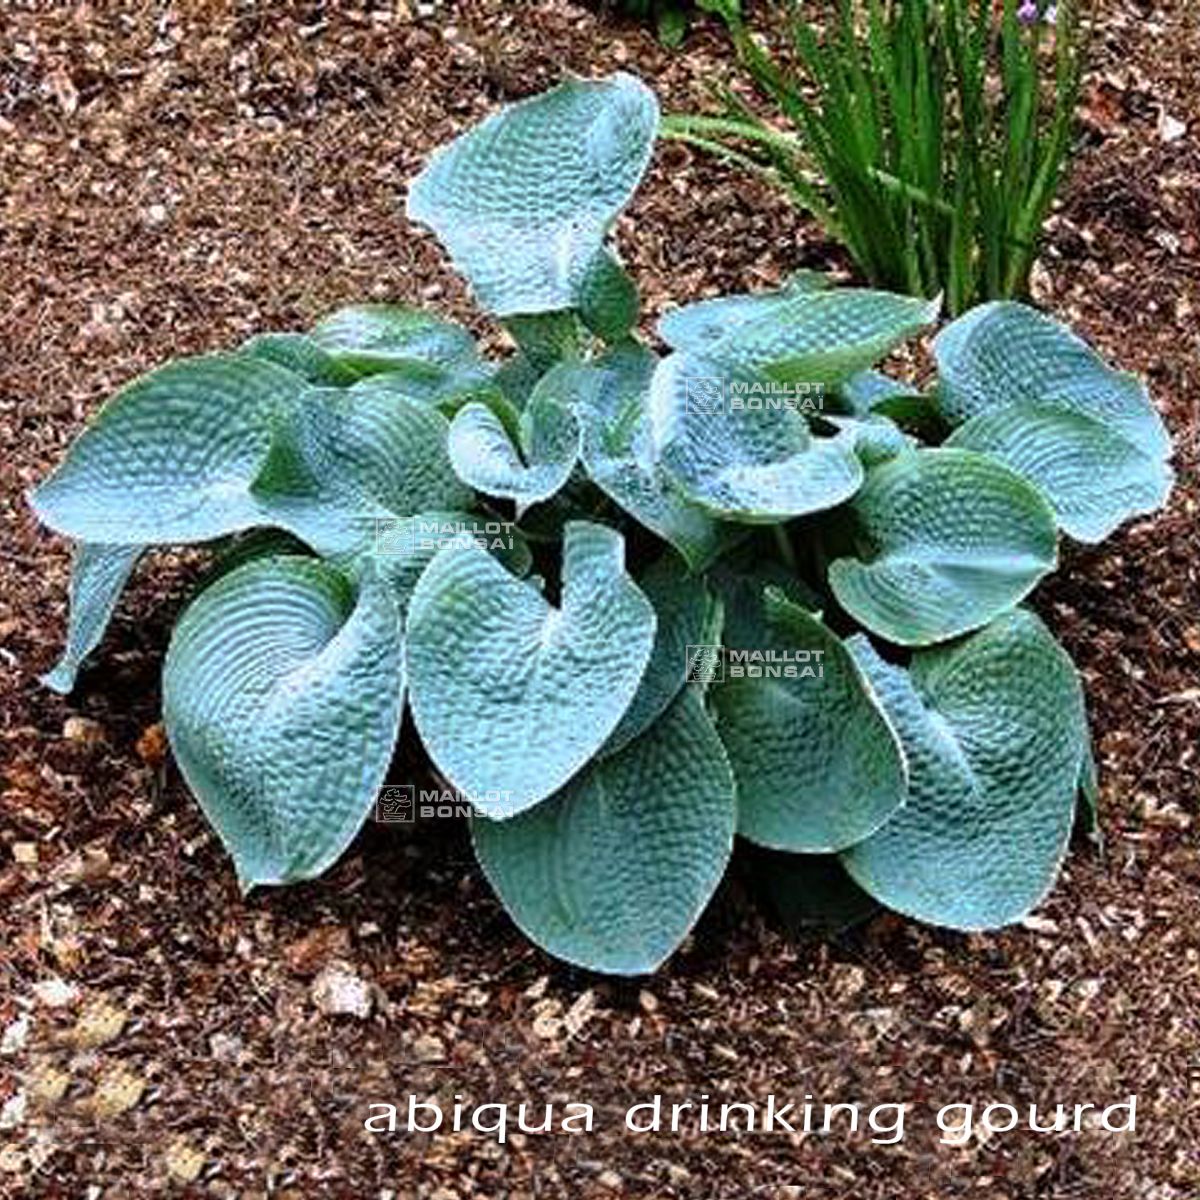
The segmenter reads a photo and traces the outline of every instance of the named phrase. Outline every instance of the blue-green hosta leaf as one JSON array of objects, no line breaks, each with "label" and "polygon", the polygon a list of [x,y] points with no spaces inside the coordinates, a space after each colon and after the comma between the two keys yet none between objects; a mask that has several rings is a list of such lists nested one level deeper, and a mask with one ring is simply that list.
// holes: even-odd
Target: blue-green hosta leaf
[{"label": "blue-green hosta leaf", "polygon": [[899,456],[912,447],[909,439],[891,418],[877,414],[870,414],[862,417],[832,416],[825,418],[826,423],[837,430],[849,433],[853,438],[855,453],[864,467],[872,467]]},{"label": "blue-green hosta leaf", "polygon": [[541,374],[526,354],[520,352],[507,359],[495,372],[492,381],[514,408],[519,411],[524,408]]},{"label": "blue-green hosta leaf", "polygon": [[360,550],[347,558],[343,568],[356,574],[368,569],[387,583],[400,610],[404,613],[421,574],[439,551],[453,545],[475,546],[491,554],[515,576],[524,577],[532,567],[532,556],[528,544],[512,522],[481,514],[456,511],[430,511],[403,518],[387,518],[378,522],[373,543],[369,550]]},{"label": "blue-green hosta leaf", "polygon": [[435,407],[449,417],[465,404],[473,400],[491,404],[499,392],[490,367],[481,360],[466,359],[446,365],[414,364],[359,378],[350,389],[357,394],[381,393],[400,396],[404,399]]},{"label": "blue-green hosta leaf", "polygon": [[333,360],[359,377],[385,372],[405,371],[417,378],[424,370],[429,378],[437,378],[443,369],[453,365],[477,363],[476,346],[470,334],[462,327],[417,308],[403,305],[370,304],[347,307],[332,313],[313,328],[310,336]]},{"label": "blue-green hosta leaf", "polygon": [[852,506],[859,542],[858,557],[837,559],[829,566],[829,584],[842,607],[869,630],[900,645],[929,645],[980,627],[1025,597],[1057,563],[1054,517],[1037,491],[1007,467],[987,456],[955,448],[907,452],[873,469]]},{"label": "blue-green hosta leaf", "polygon": [[768,645],[772,636],[768,618],[767,589],[781,593],[788,601],[818,615],[823,601],[791,569],[761,553],[753,543],[737,551],[730,560],[717,563],[707,575],[707,581],[722,600],[724,645],[742,648]]},{"label": "blue-green hosta leaf", "polygon": [[509,821],[472,820],[472,835],[479,862],[513,919],[526,935],[555,956],[594,970],[627,975],[652,972],[678,947],[697,920],[718,884],[732,852],[735,817],[734,783],[724,752],[698,697],[686,690],[649,729],[614,755],[598,761],[544,804]]},{"label": "blue-green hosta leaf", "polygon": [[360,375],[323,349],[319,343],[306,334],[291,332],[273,332],[254,336],[239,346],[239,353],[273,362],[294,372],[312,384],[320,386],[345,386],[354,383]]},{"label": "blue-green hosta leaf", "polygon": [[398,613],[385,585],[364,581],[356,600],[350,583],[336,571],[314,559],[283,557],[256,560],[226,575],[196,598],[176,625],[163,671],[164,720],[170,743],[185,779],[233,858],[243,888],[313,878],[329,867],[348,846],[369,812],[389,766],[403,705],[404,665]]},{"label": "blue-green hosta leaf", "polygon": [[1085,341],[1056,321],[1027,306],[1015,302],[998,301],[976,307],[947,326],[934,338],[933,347],[938,369],[938,402],[946,418],[956,425],[981,412],[1016,404],[1050,405],[1093,416],[1127,437],[1146,453],[1170,454],[1170,438],[1140,378],[1112,370]]},{"label": "blue-green hosta leaf", "polygon": [[654,723],[684,687],[687,676],[687,650],[689,646],[718,644],[720,638],[723,614],[721,603],[707,588],[703,580],[690,574],[683,560],[672,552],[667,552],[638,577],[638,585],[654,607],[657,619],[654,647],[639,688],[631,704],[601,751],[605,756],[617,752]]},{"label": "blue-green hosta leaf", "polygon": [[380,521],[430,511],[469,508],[475,497],[454,473],[447,448],[449,424],[437,410],[380,389],[310,389],[295,406],[287,454],[280,454],[255,487],[265,520],[285,528],[325,555],[368,552]]},{"label": "blue-green hosta leaf", "polygon": [[615,344],[626,338],[637,323],[639,315],[639,297],[633,280],[607,248],[602,248],[593,259],[581,283],[578,306],[580,317],[586,326],[598,337],[610,344]]},{"label": "blue-green hosta leaf", "polygon": [[[941,300],[930,301],[863,289],[793,291],[707,302],[699,317],[681,309],[665,321],[660,331],[670,344],[673,337],[686,345],[691,353],[735,371],[777,380],[827,385],[839,384],[881,360],[889,351],[936,319]],[[721,332],[719,305],[728,305],[732,327]],[[712,334],[706,345],[700,341],[701,330]],[[754,313],[756,299],[762,311]]]},{"label": "blue-green hosta leaf", "polygon": [[618,74],[601,81],[569,80],[551,91],[506,107],[435,154],[409,189],[408,216],[432,228],[486,310],[501,316],[577,308],[580,288],[611,224],[634,192],[649,162],[658,124],[658,104],[652,92],[630,75]]},{"label": "blue-green hosta leaf", "polygon": [[74,548],[69,593],[69,614],[66,644],[58,662],[40,681],[51,690],[66,695],[73,689],[78,671],[83,662],[101,640],[125,585],[143,548],[139,546],[80,543]]},{"label": "blue-green hosta leaf", "polygon": [[624,511],[678,550],[693,569],[700,569],[716,557],[732,536],[707,511],[686,498],[657,463],[652,443],[648,404],[650,382],[658,359],[642,346],[623,346],[598,361],[607,373],[602,385],[576,410],[583,427],[582,461],[589,478]]},{"label": "blue-green hosta leaf", "polygon": [[512,315],[503,324],[516,342],[521,356],[528,364],[538,379],[557,364],[580,359],[583,346],[584,331],[574,310],[557,310],[549,312]]},{"label": "blue-green hosta leaf", "polygon": [[714,715],[738,784],[738,833],[761,846],[795,852],[824,853],[841,850],[868,836],[888,820],[905,799],[906,769],[900,744],[871,689],[840,640],[819,620],[771,589],[766,599],[769,642],[748,646],[730,643],[724,666],[725,679],[711,688]]},{"label": "blue-green hosta leaf", "polygon": [[652,606],[625,571],[623,539],[603,526],[573,521],[564,532],[562,606],[554,609],[535,588],[516,580],[481,549],[453,546],[442,551],[421,576],[408,607],[408,647],[412,711],[425,748],[447,779],[486,814],[502,818],[527,809],[560,788],[592,758],[608,738],[634,698],[651,654],[657,620]]},{"label": "blue-green hosta leaf", "polygon": [[1111,370],[1089,345],[1061,324],[1029,307],[1014,302],[996,302],[975,308],[942,331],[933,343],[940,373],[937,401],[947,420],[960,425],[949,444],[985,451],[1000,459],[1043,491],[1064,531],[1081,542],[1098,543],[1129,517],[1157,510],[1166,500],[1174,478],[1167,463],[1171,450],[1169,437],[1141,379]]},{"label": "blue-green hosta leaf", "polygon": [[945,444],[987,453],[1001,461],[1040,490],[1054,511],[1059,526],[1070,536],[1083,543],[1099,543],[1131,516],[1157,511],[1167,500],[1174,476],[1164,457],[1148,453],[1103,420],[1087,414],[1053,406],[1022,403],[978,413],[953,433]]},{"label": "blue-green hosta leaf", "polygon": [[480,492],[516,501],[518,516],[529,506],[557,494],[567,482],[580,454],[580,426],[571,406],[580,389],[590,387],[596,374],[590,369],[565,362],[541,378],[519,419],[519,449],[494,411],[479,403],[468,404],[456,414],[449,435],[449,456],[459,478]]},{"label": "blue-green hosta leaf", "polygon": [[863,468],[855,452],[856,435],[843,430],[831,437],[815,435],[803,412],[804,396],[770,395],[771,405],[752,403],[753,397],[735,394],[733,385],[753,387],[759,379],[724,367],[712,360],[675,354],[663,360],[655,372],[650,389],[651,428],[658,462],[688,498],[719,516],[744,523],[775,523],[838,505],[854,494],[863,482]]},{"label": "blue-green hosta leaf", "polygon": [[53,529],[82,541],[114,545],[142,545],[164,542],[187,543],[209,540],[262,522],[260,506],[251,489],[268,461],[280,416],[306,386],[295,374],[275,364],[246,356],[214,355],[175,361],[133,382],[110,400],[73,444],[62,464],[33,494],[30,501],[39,518]]},{"label": "blue-green hosta leaf", "polygon": [[801,271],[791,278],[778,291],[731,295],[697,302],[670,310],[660,319],[657,328],[660,337],[674,350],[690,352],[704,356],[711,346],[740,328],[756,320],[786,311],[789,304],[797,296],[823,290],[828,284],[828,278],[816,272]]},{"label": "blue-green hosta leaf", "polygon": [[854,374],[839,385],[837,392],[852,414],[865,417],[875,411],[879,405],[898,398],[919,395],[919,391],[877,370],[871,369]]},{"label": "blue-green hosta leaf", "polygon": [[967,930],[994,928],[1019,920],[1042,900],[1054,881],[1068,844],[1087,729],[1081,686],[1070,659],[1035,616],[1020,610],[1005,614],[984,629],[952,645],[916,653],[908,670],[884,663],[861,636],[851,640],[851,648],[877,692],[905,748],[910,772],[908,801],[879,832],[845,852],[842,860],[857,883],[890,908],[927,922]]}]

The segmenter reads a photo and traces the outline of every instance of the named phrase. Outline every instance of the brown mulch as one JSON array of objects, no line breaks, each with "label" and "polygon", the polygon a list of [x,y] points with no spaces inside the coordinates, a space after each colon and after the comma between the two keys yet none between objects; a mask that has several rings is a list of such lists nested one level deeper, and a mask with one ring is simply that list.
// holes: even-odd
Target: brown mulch
[{"label": "brown mulch", "polygon": [[[4,5],[0,16],[0,439],[5,460],[0,551],[0,748],[4,785],[0,855],[0,1195],[60,1197],[787,1197],[1194,1200],[1200,1191],[1200,950],[1197,853],[1200,627],[1196,523],[1200,401],[1200,32],[1192,0],[1104,0],[1084,111],[1084,141],[1039,273],[1039,296],[1126,367],[1144,372],[1179,441],[1180,484],[1167,511],[1068,561],[1038,601],[1084,671],[1102,766],[1104,854],[1081,842],[1054,894],[1028,926],[993,936],[954,936],[885,916],[834,942],[793,943],[751,912],[736,887],[721,894],[687,947],[651,980],[614,983],[565,968],[528,945],[489,894],[457,825],[371,826],[323,882],[240,899],[228,861],[163,754],[155,725],[162,646],[196,572],[191,559],[163,554],[143,568],[93,668],[66,702],[38,687],[63,632],[67,546],[36,529],[22,500],[109,391],[136,373],[175,355],[230,345],[259,329],[299,327],[341,302],[386,297],[436,304],[484,329],[433,242],[404,223],[398,197],[430,149],[502,101],[546,87],[564,71],[638,70],[674,110],[702,107],[730,68],[719,30],[702,20],[680,53],[663,52],[641,29],[568,4],[468,0],[413,19],[404,5],[101,3]],[[768,285],[798,267],[847,264],[780,196],[670,144],[619,231],[652,315],[668,300]],[[912,1102],[905,1143],[879,1147],[862,1138],[623,1133],[623,1109],[657,1092],[674,1099]],[[594,1134],[513,1135],[503,1147],[475,1132],[379,1136],[362,1131],[370,1102],[404,1103],[409,1095],[597,1105]],[[1139,1094],[1136,1135],[999,1133],[959,1149],[939,1146],[930,1111],[953,1101],[1106,1102]],[[358,1012],[328,1015],[332,993]]]}]

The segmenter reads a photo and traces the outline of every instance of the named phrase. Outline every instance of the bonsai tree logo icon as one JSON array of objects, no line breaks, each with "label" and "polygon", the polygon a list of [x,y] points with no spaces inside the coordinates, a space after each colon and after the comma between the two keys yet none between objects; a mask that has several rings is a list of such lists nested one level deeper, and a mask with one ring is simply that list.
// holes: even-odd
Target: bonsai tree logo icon
[{"label": "bonsai tree logo icon", "polygon": [[689,413],[700,415],[715,415],[724,411],[724,381],[721,377],[701,376],[691,376],[686,379],[687,395],[687,409]]}]

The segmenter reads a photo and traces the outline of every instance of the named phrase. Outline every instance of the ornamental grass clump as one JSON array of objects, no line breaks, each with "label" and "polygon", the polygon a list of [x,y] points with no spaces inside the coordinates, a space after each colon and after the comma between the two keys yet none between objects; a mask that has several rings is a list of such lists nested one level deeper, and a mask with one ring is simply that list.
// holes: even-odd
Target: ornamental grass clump
[{"label": "ornamental grass clump", "polygon": [[1076,0],[1054,5],[1014,0],[826,0],[822,34],[797,12],[791,19],[791,56],[773,54],[736,13],[727,17],[742,63],[789,128],[779,129],[729,92],[727,113],[719,117],[675,115],[666,122],[669,133],[769,175],[844,244],[862,275],[873,284],[931,297],[942,293],[951,316],[987,299],[1026,299],[1043,229],[1068,162],[1083,71],[1085,33]]},{"label": "ornamental grass clump", "polygon": [[951,929],[986,929],[1021,919],[1051,888],[1092,770],[1083,692],[1069,657],[1025,601],[1056,565],[1060,535],[1089,544],[1163,503],[1171,484],[1169,439],[1141,381],[1108,368],[1086,344],[1047,316],[1015,303],[985,304],[944,327],[932,341],[938,380],[923,391],[879,372],[877,363],[938,320],[938,302],[798,277],[781,289],[675,307],[659,323],[660,350],[637,338],[638,292],[609,245],[609,232],[649,164],[660,118],[654,96],[638,79],[575,80],[500,111],[438,152],[410,187],[408,214],[435,232],[484,309],[508,328],[518,349],[490,363],[462,327],[411,307],[358,305],[332,314],[306,333],[266,333],[230,352],[176,360],[132,383],[105,405],[31,501],[43,523],[76,541],[67,650],[46,683],[68,692],[138,559],[159,544],[211,545],[215,564],[175,626],[163,669],[163,718],[177,765],[231,857],[243,888],[312,879],[340,858],[394,777],[397,739],[422,747],[433,773],[472,805],[472,842],[484,873],[519,927],[554,955],[607,973],[650,972],[679,946],[716,890],[739,837],[773,852],[769,874],[804,912],[846,912],[848,894]]}]

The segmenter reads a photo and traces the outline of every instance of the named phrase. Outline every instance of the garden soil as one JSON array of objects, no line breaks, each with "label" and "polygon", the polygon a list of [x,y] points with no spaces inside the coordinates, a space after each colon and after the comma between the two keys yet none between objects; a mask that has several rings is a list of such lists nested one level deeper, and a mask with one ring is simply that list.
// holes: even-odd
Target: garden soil
[{"label": "garden soil", "polygon": [[[853,1197],[857,1200],[1193,1200],[1200,1195],[1200,787],[1200,600],[1197,526],[1200,380],[1200,17],[1192,0],[1100,3],[1078,157],[1036,275],[1036,297],[1149,383],[1178,441],[1179,485],[1167,510],[1090,551],[1072,549],[1035,602],[1081,665],[1101,766],[1103,846],[1080,837],[1054,894],[1025,925],[993,936],[953,936],[887,915],[835,940],[794,940],[754,913],[737,884],[724,889],[683,951],[652,979],[609,981],[555,963],[518,934],[476,870],[461,823],[372,824],[322,882],[241,897],[229,861],[169,762],[157,720],[161,658],[173,619],[197,578],[197,555],[158,555],[145,562],[96,661],[67,701],[37,685],[63,638],[69,548],[33,523],[23,497],[118,384],[173,356],[231,346],[258,330],[303,327],[339,303],[391,299],[442,306],[497,344],[433,241],[402,218],[402,189],[432,149],[501,103],[548,87],[562,74],[638,70],[671,110],[704,109],[730,77],[728,46],[715,24],[701,19],[680,52],[664,51],[643,28],[566,4],[471,0],[423,17],[408,5],[60,3],[0,2],[0,753],[3,788],[0,858],[0,1195],[40,1197],[428,1197]],[[773,285],[798,267],[847,269],[835,247],[770,189],[677,144],[665,144],[616,234],[645,293],[647,331],[667,303]],[[625,1108],[656,1094],[674,1100],[910,1103],[905,1141],[884,1147],[839,1126],[828,1136],[624,1132]],[[595,1105],[595,1131],[487,1137],[470,1129],[427,1136],[365,1132],[370,1103],[405,1103],[408,1097]],[[1137,1132],[1107,1135],[1085,1111],[1080,1134],[978,1133],[961,1149],[940,1144],[932,1113],[949,1102],[1109,1103],[1138,1094]]]}]

